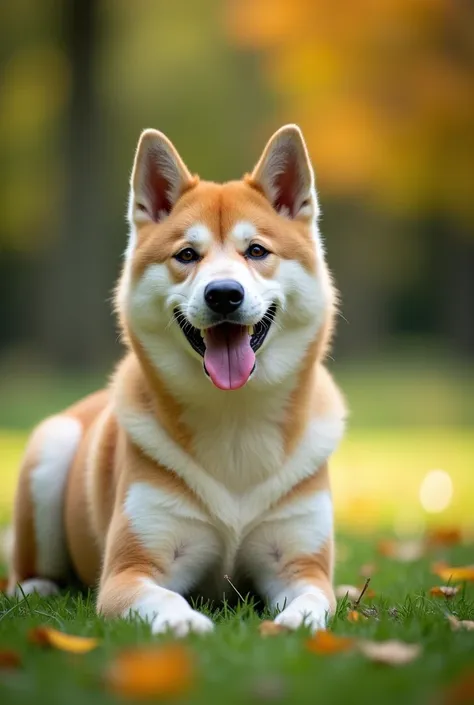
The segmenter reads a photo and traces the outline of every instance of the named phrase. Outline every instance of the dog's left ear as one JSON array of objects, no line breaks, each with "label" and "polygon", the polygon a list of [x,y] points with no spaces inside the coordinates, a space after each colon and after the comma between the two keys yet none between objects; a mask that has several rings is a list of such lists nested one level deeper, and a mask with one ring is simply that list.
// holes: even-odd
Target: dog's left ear
[{"label": "dog's left ear", "polygon": [[317,199],[314,184],[314,173],[302,133],[299,127],[295,125],[286,125],[278,130],[271,138],[265,148],[262,155],[249,179],[250,184],[260,189],[278,212],[288,217],[293,218],[299,214],[313,212],[316,216],[318,211]]}]

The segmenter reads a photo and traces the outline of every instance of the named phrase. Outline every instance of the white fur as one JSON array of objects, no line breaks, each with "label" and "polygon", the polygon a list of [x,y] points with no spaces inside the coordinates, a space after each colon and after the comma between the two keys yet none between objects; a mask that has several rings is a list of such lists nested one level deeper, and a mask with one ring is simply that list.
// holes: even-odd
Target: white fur
[{"label": "white fur", "polygon": [[19,599],[26,595],[36,593],[41,596],[45,597],[52,596],[59,594],[59,588],[55,583],[47,579],[33,578],[24,581],[17,585],[12,592]]},{"label": "white fur", "polygon": [[208,248],[212,242],[212,234],[206,225],[199,223],[195,223],[185,231],[185,239],[190,246],[197,248],[199,252]]},{"label": "white fur", "polygon": [[251,241],[257,236],[258,232],[257,228],[250,221],[239,221],[234,226],[229,235],[230,239],[234,242],[237,248],[240,252],[244,252],[248,247]]},{"label": "white fur", "polygon": [[41,445],[38,464],[31,471],[31,492],[36,539],[36,570],[39,575],[54,578],[63,578],[68,567],[68,558],[63,517],[63,498],[68,472],[80,440],[82,429],[81,424],[74,417],[58,416],[47,420],[41,428]]},{"label": "white fur", "polygon": [[[322,629],[325,629],[330,608],[329,602],[326,596],[322,590],[314,586],[308,585],[300,586],[301,594],[297,595],[277,617],[274,621],[279,624],[293,630],[298,628],[304,624],[309,627],[312,632]],[[284,595],[282,594],[276,602],[279,606]]]},{"label": "white fur", "polygon": [[204,615],[192,609],[187,601],[180,595],[157,585],[150,579],[145,578],[141,580],[143,587],[140,595],[131,608],[125,611],[123,616],[126,617],[133,613],[137,614],[151,623],[151,629],[154,634],[163,633],[170,630],[178,637],[184,637],[190,632],[203,633],[211,631],[214,626],[210,619]]},{"label": "white fur", "polygon": [[139,537],[142,544],[152,556],[159,557],[160,565],[164,566],[165,571],[162,586],[184,594],[192,589],[221,552],[221,546],[214,530],[208,525],[208,518],[195,504],[191,504],[186,498],[179,494],[166,491],[147,483],[134,483],[129,487],[124,504],[124,511],[129,520],[132,531]]}]

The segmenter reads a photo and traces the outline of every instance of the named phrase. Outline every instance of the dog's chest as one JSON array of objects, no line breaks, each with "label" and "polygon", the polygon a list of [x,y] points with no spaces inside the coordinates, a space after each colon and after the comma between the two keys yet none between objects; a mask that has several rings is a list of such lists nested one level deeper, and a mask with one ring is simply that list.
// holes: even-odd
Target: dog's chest
[{"label": "dog's chest", "polygon": [[278,403],[271,407],[256,404],[254,409],[244,407],[231,413],[224,409],[216,409],[206,413],[188,413],[186,419],[193,436],[193,447],[196,460],[202,469],[221,484],[230,492],[238,496],[249,491],[253,486],[260,483],[279,471],[283,462],[283,408]]}]

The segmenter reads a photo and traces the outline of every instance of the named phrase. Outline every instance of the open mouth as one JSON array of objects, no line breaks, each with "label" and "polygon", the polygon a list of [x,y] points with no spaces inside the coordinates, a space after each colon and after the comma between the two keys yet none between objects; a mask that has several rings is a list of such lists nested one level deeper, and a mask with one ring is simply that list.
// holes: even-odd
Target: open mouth
[{"label": "open mouth", "polygon": [[238,389],[246,383],[255,366],[255,354],[262,345],[269,331],[276,312],[276,305],[272,304],[259,322],[252,327],[240,325],[226,321],[202,331],[192,326],[180,311],[175,310],[175,317],[191,347],[204,358],[204,368],[214,384],[220,389],[230,390]]}]

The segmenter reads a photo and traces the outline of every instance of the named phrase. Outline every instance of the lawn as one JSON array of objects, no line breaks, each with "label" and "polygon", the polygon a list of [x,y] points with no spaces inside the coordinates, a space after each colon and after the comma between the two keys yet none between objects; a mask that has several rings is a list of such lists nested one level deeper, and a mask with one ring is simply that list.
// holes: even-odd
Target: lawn
[{"label": "lawn", "polygon": [[[361,607],[365,613],[355,622],[348,620],[349,602],[343,597],[329,628],[334,635],[381,641],[393,638],[421,646],[421,654],[411,663],[397,667],[373,663],[356,649],[341,653],[319,655],[308,649],[306,631],[263,638],[258,628],[262,618],[247,602],[234,611],[221,605],[211,611],[217,625],[212,635],[184,640],[196,668],[184,693],[173,701],[191,704],[268,702],[335,705],[353,703],[382,705],[467,705],[474,702],[474,682],[462,697],[451,689],[467,671],[474,672],[474,631],[453,630],[447,617],[450,613],[461,619],[474,620],[474,582],[460,583],[458,594],[450,600],[432,596],[429,589],[444,582],[431,571],[435,561],[457,566],[474,564],[472,507],[474,494],[474,373],[463,365],[440,366],[421,359],[409,365],[399,360],[342,369],[338,376],[348,397],[352,413],[347,436],[331,463],[338,532],[337,584],[363,585],[367,564],[372,564],[371,588],[376,596],[362,598]],[[67,595],[48,601],[33,597],[17,602],[0,595],[0,701],[3,705],[39,702],[62,705],[128,702],[110,692],[105,675],[122,649],[152,642],[169,649],[171,637],[152,638],[147,625],[140,622],[104,622],[94,614],[92,595]],[[29,428],[44,414],[53,412],[96,386],[98,380],[62,379],[40,375],[23,381],[5,375],[0,382],[0,443],[1,463],[0,524],[9,520],[18,464]],[[410,563],[395,558],[380,541],[385,537],[404,542],[407,535],[418,537],[435,524],[461,528],[461,540],[454,545],[431,547]],[[40,646],[29,641],[30,629],[43,624],[71,634],[98,637],[99,643],[94,651],[80,656]],[[440,511],[428,511],[422,489],[428,475],[441,469],[452,485],[452,495]],[[12,649],[21,656],[21,668],[1,670],[1,649]],[[435,500],[446,499],[446,488],[434,485]],[[178,672],[178,686],[186,675]],[[166,676],[172,677],[172,664]]]},{"label": "lawn", "polygon": [[[263,638],[258,631],[260,618],[248,603],[235,611],[222,608],[212,613],[217,624],[214,634],[186,639],[185,644],[195,664],[195,672],[188,684],[188,688],[176,701],[190,704],[270,702],[312,704],[380,703],[398,705],[443,703],[457,705],[473,701],[455,699],[448,689],[474,666],[474,631],[452,631],[446,615],[451,613],[461,619],[474,619],[474,583],[462,584],[457,596],[450,600],[430,596],[429,589],[443,581],[431,573],[430,566],[434,560],[460,565],[473,559],[472,548],[457,546],[435,550],[412,563],[404,563],[378,554],[374,539],[340,536],[336,583],[362,584],[361,568],[369,562],[375,564],[371,585],[377,596],[362,600],[361,605],[369,616],[354,623],[348,620],[348,598],[340,599],[337,613],[330,625],[333,634],[380,641],[394,639],[421,645],[421,654],[411,663],[401,666],[379,665],[356,651],[323,655],[311,652],[307,647],[308,635],[303,631]],[[21,668],[0,671],[0,701],[3,705],[39,702],[62,705],[125,702],[110,691],[104,676],[116,656],[125,648],[151,642],[163,644],[166,650],[172,641],[170,637],[152,637],[145,622],[105,622],[94,614],[91,595],[46,600],[31,596],[20,603],[0,597],[0,648],[14,649],[21,657]],[[29,643],[29,631],[38,625],[47,625],[68,633],[98,637],[99,645],[94,651],[80,656]],[[447,691],[445,699],[434,699]]]}]

